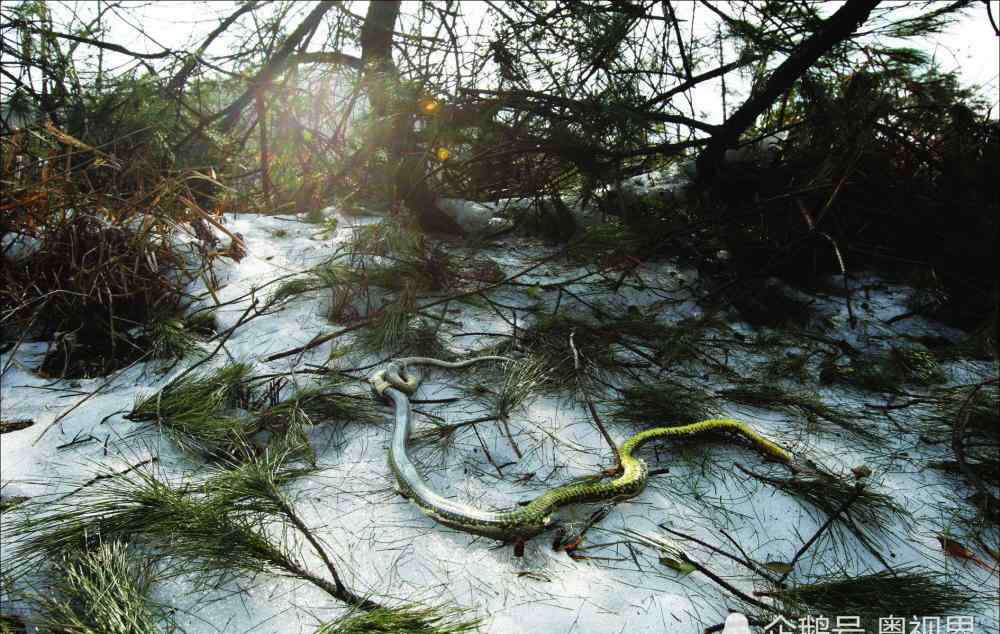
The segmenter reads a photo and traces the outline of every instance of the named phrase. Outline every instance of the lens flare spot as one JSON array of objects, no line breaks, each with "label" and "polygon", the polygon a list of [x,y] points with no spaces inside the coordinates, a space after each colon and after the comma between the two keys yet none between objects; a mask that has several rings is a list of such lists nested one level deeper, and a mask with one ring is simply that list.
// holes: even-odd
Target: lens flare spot
[{"label": "lens flare spot", "polygon": [[435,114],[439,110],[441,105],[440,102],[432,98],[427,98],[419,101],[419,109],[425,114]]}]

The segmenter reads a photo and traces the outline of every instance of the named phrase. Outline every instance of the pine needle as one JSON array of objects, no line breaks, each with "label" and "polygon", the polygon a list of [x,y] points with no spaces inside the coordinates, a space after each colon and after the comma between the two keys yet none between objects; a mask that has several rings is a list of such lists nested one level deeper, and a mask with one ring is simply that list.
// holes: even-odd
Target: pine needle
[{"label": "pine needle", "polygon": [[934,355],[929,350],[914,348],[901,348],[893,347],[888,352],[854,357],[847,365],[839,365],[832,361],[828,361],[822,370],[821,377],[826,382],[842,382],[865,390],[879,392],[899,392],[904,384],[927,386],[939,384],[945,381],[947,377]]},{"label": "pine needle", "polygon": [[478,631],[481,619],[467,619],[463,610],[450,607],[430,607],[415,605],[396,608],[384,608],[348,616],[331,623],[323,624],[315,634],[458,634]]},{"label": "pine needle", "polygon": [[42,631],[88,634],[152,634],[163,631],[164,619],[170,617],[162,610],[155,610],[148,595],[152,574],[150,562],[138,563],[126,543],[114,541],[101,543],[89,551],[65,553],[54,572],[56,583],[52,590],[36,597],[40,614],[38,625]]},{"label": "pine needle", "polygon": [[950,582],[942,575],[914,567],[897,568],[895,574],[886,571],[854,577],[843,575],[836,575],[814,583],[763,593],[779,600],[793,611],[808,614],[843,615],[847,614],[860,616],[863,623],[874,623],[880,616],[932,616],[955,612],[969,605],[974,598],[967,589]]},{"label": "pine needle", "polygon": [[789,478],[782,478],[764,475],[739,467],[744,472],[801,500],[831,516],[850,502],[850,509],[840,514],[838,524],[855,535],[858,540],[872,550],[870,530],[884,530],[897,521],[905,520],[909,514],[892,497],[865,486],[858,492],[858,483],[830,472],[813,464],[808,472]]},{"label": "pine needle", "polygon": [[[303,568],[295,551],[299,541],[288,536],[295,534],[318,546],[283,490],[292,480],[313,472],[313,468],[290,463],[297,450],[293,446],[280,451],[265,451],[245,462],[216,468],[205,482],[170,486],[150,471],[138,469],[101,480],[64,501],[41,506],[21,514],[12,528],[17,536],[11,561],[16,562],[12,574],[26,573],[49,561],[57,561],[99,538],[106,542],[129,539],[140,542],[155,553],[172,556],[173,573],[192,572],[221,581],[238,572],[250,574],[269,572],[296,577],[310,582],[334,597],[356,605],[366,603],[338,584]],[[326,552],[319,550],[320,557],[327,558]]]},{"label": "pine needle", "polygon": [[671,381],[661,381],[654,383],[641,383],[630,386],[621,391],[621,398],[612,402],[612,417],[618,420],[631,422],[647,427],[681,425],[714,417],[720,413],[715,396],[701,387],[684,385]]},{"label": "pine needle", "polygon": [[252,420],[245,414],[248,404],[248,394],[244,383],[250,374],[250,365],[236,362],[205,374],[185,376],[172,382],[156,393],[139,400],[127,418],[134,421],[157,421],[182,447],[208,456],[233,455],[249,445],[249,437],[252,430]]},{"label": "pine needle", "polygon": [[874,431],[866,428],[856,420],[854,416],[840,408],[828,404],[816,393],[809,391],[788,389],[771,382],[749,381],[741,385],[719,391],[718,395],[731,401],[747,405],[783,411],[793,416],[805,416],[811,423],[824,420],[863,438],[872,439],[878,438],[878,434]]},{"label": "pine needle", "polygon": [[492,383],[498,385],[494,390],[480,383],[470,382],[466,392],[473,396],[487,407],[493,416],[502,420],[506,420],[533,395],[546,379],[546,368],[536,357],[503,364],[503,375],[501,380]]}]

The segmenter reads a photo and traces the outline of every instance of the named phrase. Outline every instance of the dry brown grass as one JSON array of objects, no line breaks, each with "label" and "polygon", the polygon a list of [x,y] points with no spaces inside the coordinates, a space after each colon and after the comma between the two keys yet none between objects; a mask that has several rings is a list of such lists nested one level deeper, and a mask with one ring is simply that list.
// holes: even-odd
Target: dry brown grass
[{"label": "dry brown grass", "polygon": [[[215,257],[239,257],[236,240],[226,249],[205,225],[219,223],[194,200],[210,203],[198,190],[205,177],[170,175],[143,162],[140,149],[126,160],[91,147],[50,125],[35,135],[41,140],[30,148],[17,135],[4,138],[0,202],[0,233],[4,238],[4,251],[0,256],[0,328],[5,339],[21,341],[34,338],[48,340],[61,333],[41,369],[49,376],[98,376],[129,364],[153,347],[153,325],[159,320],[177,317],[185,300],[184,285],[207,268]],[[188,229],[195,236],[193,249],[178,249],[178,228]]]}]

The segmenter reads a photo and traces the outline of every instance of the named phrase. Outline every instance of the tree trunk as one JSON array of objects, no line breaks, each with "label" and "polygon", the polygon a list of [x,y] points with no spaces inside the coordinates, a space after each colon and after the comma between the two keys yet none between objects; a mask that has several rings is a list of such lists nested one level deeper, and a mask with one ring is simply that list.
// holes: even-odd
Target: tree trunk
[{"label": "tree trunk", "polygon": [[362,59],[366,66],[366,72],[384,72],[394,70],[391,54],[392,37],[401,4],[400,0],[370,2],[360,37],[362,49]]},{"label": "tree trunk", "polygon": [[399,85],[391,55],[393,27],[398,16],[401,1],[370,2],[361,34],[362,55],[366,76],[369,80],[369,95],[374,117],[393,116],[393,123],[387,136],[375,140],[375,146],[385,148],[390,158],[387,168],[395,187],[395,200],[401,200],[416,217],[421,227],[426,231],[462,234],[462,230],[455,221],[440,211],[436,206],[437,196],[426,183],[427,160],[423,151],[416,145],[412,114],[415,104],[392,103],[392,88]]}]

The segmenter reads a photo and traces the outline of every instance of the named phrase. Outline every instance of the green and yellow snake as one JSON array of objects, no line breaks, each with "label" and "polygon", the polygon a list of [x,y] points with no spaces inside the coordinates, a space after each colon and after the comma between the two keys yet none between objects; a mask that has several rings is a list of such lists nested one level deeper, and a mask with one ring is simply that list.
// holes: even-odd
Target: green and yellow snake
[{"label": "green and yellow snake", "polygon": [[372,375],[369,379],[376,393],[394,404],[396,421],[389,453],[389,464],[403,494],[410,499],[426,514],[438,522],[461,531],[507,542],[522,542],[546,530],[552,523],[552,513],[559,508],[575,503],[619,501],[637,496],[645,489],[649,469],[644,461],[633,456],[633,452],[652,440],[679,436],[686,437],[709,432],[726,431],[742,436],[764,455],[785,463],[792,463],[792,456],[788,451],[764,437],[742,422],[731,419],[711,419],[683,426],[654,428],[632,435],[619,448],[621,472],[614,480],[589,483],[574,483],[549,490],[525,505],[507,510],[487,511],[447,499],[436,493],[426,483],[406,452],[412,426],[412,411],[408,396],[417,390],[422,376],[411,366],[426,365],[455,369],[486,361],[512,361],[506,357],[485,356],[458,362],[449,362],[427,357],[412,357],[397,359]]}]

